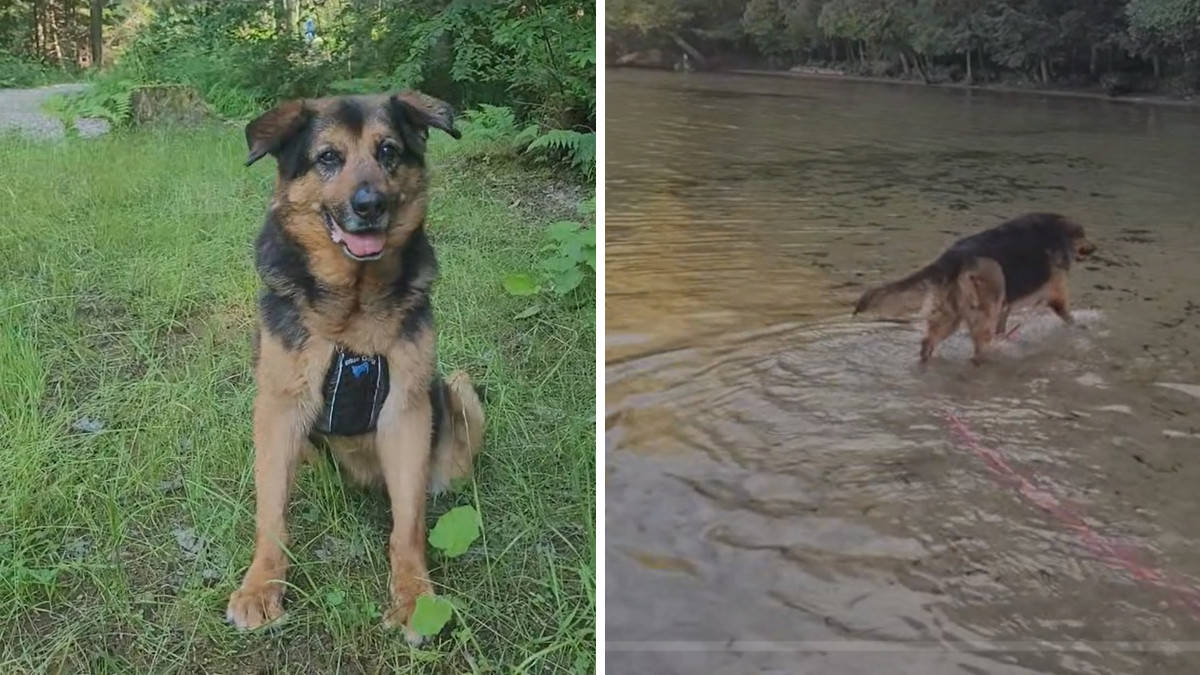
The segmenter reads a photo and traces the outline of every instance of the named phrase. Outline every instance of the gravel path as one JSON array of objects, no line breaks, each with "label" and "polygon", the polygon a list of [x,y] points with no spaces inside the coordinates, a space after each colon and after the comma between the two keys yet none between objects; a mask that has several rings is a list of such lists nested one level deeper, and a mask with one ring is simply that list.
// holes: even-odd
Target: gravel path
[{"label": "gravel path", "polygon": [[[14,130],[39,138],[62,138],[65,130],[62,122],[42,111],[41,106],[46,99],[56,94],[76,92],[86,89],[89,85],[80,83],[54,85],[33,89],[0,89],[0,133]],[[108,121],[101,119],[78,119],[75,125],[80,134],[85,137],[101,135],[109,130]]]}]

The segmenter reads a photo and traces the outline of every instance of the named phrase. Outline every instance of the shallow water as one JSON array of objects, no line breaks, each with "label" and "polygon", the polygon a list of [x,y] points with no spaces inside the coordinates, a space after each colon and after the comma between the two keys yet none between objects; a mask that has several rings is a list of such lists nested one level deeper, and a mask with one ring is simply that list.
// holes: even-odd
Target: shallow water
[{"label": "shallow water", "polygon": [[[608,663],[613,672],[1006,673],[1192,673],[1200,671],[1200,375],[1192,349],[1200,346],[1200,111],[1099,101],[804,79],[611,71],[607,72],[606,295],[606,558]],[[1029,210],[1060,211],[1084,223],[1100,249],[1096,259],[1073,269],[1070,284],[1079,327],[1067,328],[1048,310],[1013,315],[1018,334],[978,369],[969,364],[970,342],[961,334],[943,344],[927,371],[916,368],[920,326],[850,319],[849,308],[865,285],[895,279],[923,265],[954,239]]]}]

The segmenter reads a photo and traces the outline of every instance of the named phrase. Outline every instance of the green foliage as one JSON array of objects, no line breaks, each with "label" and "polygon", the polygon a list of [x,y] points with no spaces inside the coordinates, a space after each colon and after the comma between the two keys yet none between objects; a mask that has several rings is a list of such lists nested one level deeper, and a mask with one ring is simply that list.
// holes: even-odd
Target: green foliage
[{"label": "green foliage", "polygon": [[566,162],[583,177],[590,179],[595,175],[595,132],[584,133],[571,130],[553,129],[543,132],[536,124],[520,125],[513,108],[482,103],[477,109],[467,111],[458,123],[461,132],[460,149],[466,156],[515,156],[520,153]]},{"label": "green foliage", "polygon": [[[540,256],[533,272],[516,272],[508,275],[501,281],[507,293],[516,296],[532,296],[545,290],[557,296],[565,296],[578,289],[583,282],[590,277],[594,280],[596,268],[596,234],[593,225],[572,221],[559,221],[550,224],[546,229],[545,238],[546,242],[539,251]],[[594,215],[594,197],[580,204],[578,210],[581,215]],[[537,305],[525,310],[519,318],[532,316],[541,310]]]},{"label": "green foliage", "polygon": [[502,281],[503,287],[510,295],[517,296],[524,296],[533,295],[539,292],[540,288],[533,276],[527,273],[513,273],[505,277]]},{"label": "green foliage", "polygon": [[419,634],[426,637],[431,637],[437,635],[451,618],[453,611],[453,605],[446,599],[438,596],[422,595],[417,598],[416,605],[411,621],[412,628]]},{"label": "green foliage", "polygon": [[538,152],[546,154],[556,153],[569,160],[572,166],[590,178],[595,175],[595,132],[583,133],[571,130],[554,129],[546,132],[533,140],[526,149],[527,154]]},{"label": "green foliage", "polygon": [[467,111],[457,125],[462,133],[460,150],[466,155],[476,157],[486,155],[515,155],[533,139],[538,135],[538,125],[528,125],[522,128],[519,124],[515,113],[511,107],[482,104],[476,109]]},{"label": "green foliage", "polygon": [[736,54],[741,61],[749,44],[771,67],[806,64],[818,66],[835,65],[850,73],[920,76],[930,81],[965,80],[977,81],[1003,78],[1011,83],[1064,81],[1075,84],[1100,82],[1104,70],[1147,73],[1161,69],[1192,76],[1194,89],[1200,86],[1200,0],[754,0],[703,2],[696,0],[621,0],[607,5],[607,20],[614,39],[613,58],[630,51],[661,49],[667,66],[682,51],[681,37],[718,64],[723,54]]},{"label": "green foliage", "polygon": [[[106,34],[118,43],[106,50],[116,61],[90,95],[54,104],[61,114],[103,116],[115,122],[129,118],[123,95],[129,83],[186,85],[196,89],[219,117],[247,120],[282,99],[418,88],[470,113],[463,119],[468,144],[476,155],[496,154],[517,155],[546,128],[550,135],[533,148],[537,155],[565,161],[588,177],[594,175],[594,136],[589,143],[585,132],[595,128],[595,3],[584,0],[520,0],[432,2],[331,0],[302,8],[297,0],[262,2],[119,0],[108,3]],[[0,84],[13,86],[39,80],[41,69],[0,53]],[[318,39],[308,44],[300,34],[298,10],[315,17]],[[30,25],[32,4],[1,12],[19,25]]]},{"label": "green foliage", "polygon": [[1177,47],[1193,54],[1200,49],[1200,0],[1130,0],[1125,7],[1129,22],[1129,34],[1134,45],[1143,52],[1150,53],[1165,47]]},{"label": "green foliage", "polygon": [[571,221],[554,222],[548,227],[547,234],[552,242],[542,249],[545,255],[538,265],[548,282],[550,290],[559,295],[564,295],[576,289],[584,279],[588,271],[595,272],[595,228]]},{"label": "green foliage", "polygon": [[45,85],[72,79],[74,74],[69,71],[52,68],[32,59],[0,50],[0,88],[32,87]]},{"label": "green foliage", "polygon": [[472,542],[480,536],[480,516],[472,506],[458,506],[442,515],[429,535],[429,543],[448,557],[453,558],[461,555],[466,552]]},{"label": "green foliage", "polygon": [[103,118],[115,126],[123,125],[129,121],[132,109],[132,94],[138,88],[137,84],[129,80],[107,79],[98,82],[86,90],[70,94],[60,94],[49,98],[43,106],[46,111],[62,120],[67,129],[73,129],[77,118]]}]

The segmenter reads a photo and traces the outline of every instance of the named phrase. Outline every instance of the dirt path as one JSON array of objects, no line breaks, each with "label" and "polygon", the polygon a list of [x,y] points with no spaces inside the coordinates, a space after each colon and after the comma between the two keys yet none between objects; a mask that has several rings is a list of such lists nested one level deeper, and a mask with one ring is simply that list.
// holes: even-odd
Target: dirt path
[{"label": "dirt path", "polygon": [[[41,109],[42,103],[51,96],[62,93],[71,93],[86,89],[89,85],[81,83],[55,85],[32,89],[0,89],[0,133],[13,130],[39,138],[60,138],[64,136],[65,129],[63,123]],[[100,135],[108,131],[109,125],[107,121],[100,119],[78,119],[75,124],[76,128],[82,136],[88,137]]]}]

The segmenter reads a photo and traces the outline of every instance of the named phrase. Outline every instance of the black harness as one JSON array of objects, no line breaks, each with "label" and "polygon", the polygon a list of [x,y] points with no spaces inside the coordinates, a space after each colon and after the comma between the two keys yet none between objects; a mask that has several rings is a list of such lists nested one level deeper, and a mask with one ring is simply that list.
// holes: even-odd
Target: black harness
[{"label": "black harness", "polygon": [[387,360],[381,355],[364,356],[347,351],[339,346],[332,360],[324,381],[324,406],[314,425],[314,430],[328,435],[349,436],[367,433],[376,429],[380,412],[389,392],[389,382]]}]

